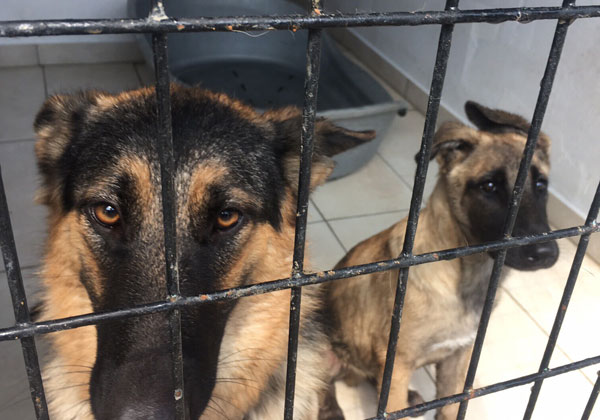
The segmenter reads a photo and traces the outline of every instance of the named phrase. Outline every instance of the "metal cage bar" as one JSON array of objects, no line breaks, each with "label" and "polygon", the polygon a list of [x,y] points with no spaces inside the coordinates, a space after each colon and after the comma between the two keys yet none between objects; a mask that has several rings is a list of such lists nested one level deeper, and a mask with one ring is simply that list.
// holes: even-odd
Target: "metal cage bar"
[{"label": "metal cage bar", "polygon": [[[548,368],[562,325],[578,276],[587,248],[590,238],[590,234],[584,234],[580,238],[569,274],[555,318],[539,368],[540,373]],[[524,420],[530,420],[544,380],[538,380],[533,386],[524,416]],[[587,217],[585,223],[586,226],[595,225],[600,206],[600,183],[598,186]]]},{"label": "metal cage bar", "polygon": [[0,341],[13,340],[31,336],[51,333],[75,328],[133,317],[168,311],[176,307],[181,308],[221,301],[234,300],[239,298],[288,289],[294,286],[304,286],[317,284],[340,279],[439,261],[449,260],[480,253],[497,251],[503,249],[577,236],[587,233],[593,233],[600,232],[600,225],[590,227],[582,226],[559,230],[532,236],[510,238],[482,244],[425,253],[409,257],[403,257],[333,270],[305,274],[294,279],[287,278],[251,285],[234,288],[197,296],[191,296],[181,297],[178,301],[156,302],[108,312],[93,313],[65,318],[0,329]]},{"label": "metal cage bar", "polygon": [[[543,120],[565,39],[568,27],[572,21],[561,20],[557,24],[546,67],[542,80],[526,143],[512,193],[508,212],[503,231],[505,237],[511,237],[519,208],[525,182],[527,178]],[[501,250],[496,254],[484,305],[465,381],[464,391],[468,392],[472,389],[487,329],[506,256],[508,250]],[[468,403],[465,399],[460,405],[457,420],[463,420],[466,414]],[[562,8],[567,8],[574,4],[567,0],[563,0]]]},{"label": "metal cage bar", "polygon": [[[463,418],[470,399],[535,381],[530,401],[532,411],[543,379],[600,363],[600,355],[552,369],[547,368],[590,235],[600,230],[595,220],[600,206],[600,184],[597,190],[585,225],[526,237],[511,237],[523,188],[545,111],[568,26],[574,19],[600,17],[600,6],[577,6],[566,0],[561,7],[548,7],[458,10],[458,0],[447,0],[444,11],[337,14],[324,14],[320,0],[311,0],[311,14],[303,16],[261,16],[198,18],[171,18],[166,15],[161,0],[153,0],[154,7],[149,17],[144,19],[100,19],[96,20],[0,22],[0,37],[121,33],[152,33],[156,78],[158,146],[160,158],[165,247],[165,261],[168,295],[165,300],[104,313],[96,313],[36,323],[30,322],[2,181],[0,173],[0,237],[16,319],[15,327],[0,329],[0,341],[21,339],[32,397],[38,419],[47,419],[48,415],[34,339],[36,335],[162,312],[168,312],[172,352],[175,408],[178,419],[185,419],[180,311],[184,308],[211,302],[223,301],[291,288],[290,321],[284,419],[292,419],[300,313],[301,287],[381,271],[400,269],[382,389],[376,419],[394,419],[416,414],[461,401],[459,418]],[[167,54],[167,34],[173,32],[309,29],[304,105],[302,119],[298,197],[293,263],[291,277],[258,284],[230,289],[199,296],[181,297],[179,291],[176,239],[176,205],[173,184],[174,167]],[[389,26],[408,26],[442,24],[428,104],[403,251],[399,258],[317,273],[305,273],[303,265],[310,175],[320,58],[320,29],[327,27]],[[559,20],[555,34],[514,189],[502,239],[483,244],[413,255],[412,251],[429,159],[430,151],[449,54],[453,24],[478,22],[499,23],[508,21],[527,22],[546,19]],[[463,392],[391,413],[385,413],[409,267],[490,251],[498,251]],[[574,236],[581,237],[564,293],[539,371],[533,374],[476,389],[472,386],[506,252],[509,248]],[[589,418],[600,387],[600,378],[595,384],[582,418]]]},{"label": "metal cage bar", "polygon": [[597,374],[597,378],[594,385],[587,403],[582,416],[581,420],[588,420],[594,407],[595,403],[600,392],[600,370]]},{"label": "metal cage bar", "polygon": [[[300,165],[298,178],[297,207],[295,222],[295,235],[293,256],[292,279],[302,275],[304,271],[304,259],[308,206],[310,187],[311,164],[314,146],[315,126],[319,76],[320,72],[321,40],[321,29],[310,29],[308,35],[306,56],[307,58],[304,88],[304,102],[302,115],[300,151]],[[284,420],[293,420],[293,413],[298,345],[301,308],[301,294],[302,290],[300,286],[293,286],[291,290],[290,313],[287,363],[285,397]],[[321,8],[321,0],[311,0],[312,15]]]},{"label": "metal cage bar", "polygon": [[[443,406],[480,397],[501,391],[528,384],[538,379],[544,379],[566,373],[570,372],[600,363],[600,355],[594,357],[585,359],[565,365],[550,369],[540,373],[535,373],[464,392],[450,396],[444,397],[401,410],[387,414],[385,420],[402,419],[411,416],[416,416],[432,409],[443,407]],[[379,417],[374,417],[366,420],[379,420]]]},{"label": "metal cage bar", "polygon": [[[439,37],[436,61],[435,61],[420,150],[417,159],[417,167],[413,187],[409,212],[401,256],[412,257],[413,248],[424,190],[425,182],[431,154],[431,150],[443,87],[452,40],[453,24],[444,24],[441,28]],[[409,267],[400,268],[397,282],[385,363],[377,411],[377,416],[383,418],[385,415],[391,384],[402,313],[407,286]],[[458,0],[446,0],[445,11],[455,10],[458,6]]]},{"label": "metal cage bar", "polygon": [[[9,210],[0,167],[0,248],[2,253],[17,328],[31,324],[30,313],[28,307],[27,300],[11,224]],[[49,418],[48,411],[41,374],[34,336],[22,338],[21,343],[30,391],[37,419],[45,420]]]},{"label": "metal cage bar", "polygon": [[[171,117],[170,88],[168,67],[167,34],[153,34],[152,39],[154,57],[155,61],[158,147],[160,162],[162,207],[163,215],[166,281],[167,285],[167,301],[177,301],[180,297],[176,235],[177,205],[175,197],[174,181],[175,173]],[[168,321],[171,346],[172,376],[174,387],[174,401],[176,417],[179,420],[185,419],[183,363],[181,329],[181,316],[180,309],[174,307],[168,314]],[[151,13],[162,13],[162,5],[159,1]]]},{"label": "metal cage bar", "polygon": [[342,14],[321,14],[317,16],[290,15],[284,16],[255,16],[200,18],[170,18],[166,16],[161,20],[145,19],[46,20],[12,21],[0,23],[0,37],[22,37],[52,35],[142,33],[173,32],[173,33],[211,31],[291,30],[344,27],[373,26],[405,26],[470,23],[500,23],[511,21],[526,23],[538,20],[546,20],[591,18],[600,16],[600,5],[593,6],[580,6],[567,9],[559,7],[506,8],[471,10],[400,12]]}]

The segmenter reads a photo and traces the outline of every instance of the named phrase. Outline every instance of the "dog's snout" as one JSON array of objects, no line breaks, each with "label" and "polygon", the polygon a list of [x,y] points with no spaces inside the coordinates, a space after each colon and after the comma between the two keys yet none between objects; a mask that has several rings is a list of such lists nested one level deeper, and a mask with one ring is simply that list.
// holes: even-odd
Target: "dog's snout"
[{"label": "dog's snout", "polygon": [[95,417],[99,420],[169,420],[174,419],[174,401],[170,358],[167,352],[157,351],[152,353],[148,352],[127,354],[122,361],[114,358],[100,358],[93,370],[90,390],[92,407]]}]

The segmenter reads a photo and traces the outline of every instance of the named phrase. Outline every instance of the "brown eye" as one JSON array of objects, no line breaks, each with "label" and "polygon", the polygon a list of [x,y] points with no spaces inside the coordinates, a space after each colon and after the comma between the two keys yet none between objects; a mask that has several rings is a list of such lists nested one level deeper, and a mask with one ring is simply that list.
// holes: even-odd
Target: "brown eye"
[{"label": "brown eye", "polygon": [[217,219],[217,227],[222,230],[230,229],[237,225],[241,217],[241,213],[236,210],[227,209],[219,212]]},{"label": "brown eye", "polygon": [[94,206],[92,210],[93,211],[93,215],[98,222],[108,227],[112,227],[116,225],[120,220],[120,216],[118,210],[110,204],[106,203],[102,203]]}]

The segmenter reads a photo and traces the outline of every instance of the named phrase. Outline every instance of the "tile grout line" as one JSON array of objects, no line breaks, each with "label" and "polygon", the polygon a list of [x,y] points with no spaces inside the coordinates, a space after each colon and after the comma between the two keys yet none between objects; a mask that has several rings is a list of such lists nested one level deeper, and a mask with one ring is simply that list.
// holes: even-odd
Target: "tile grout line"
[{"label": "tile grout line", "polygon": [[335,217],[327,219],[327,220],[332,221],[339,221],[358,218],[363,218],[372,216],[376,216],[392,214],[399,213],[408,212],[409,209],[405,208],[407,209],[402,209],[385,211],[365,214],[347,216]]},{"label": "tile grout line", "polygon": [[334,229],[332,227],[328,220],[324,216],[316,204],[312,199],[311,201],[314,207],[322,218],[326,225],[333,235],[338,243],[342,248],[344,251],[344,253],[347,253],[348,251],[341,241]]},{"label": "tile grout line", "polygon": [[41,60],[39,48],[39,44],[36,44],[36,51],[38,64],[41,68],[42,72],[42,78],[44,86],[45,99],[46,97],[47,99],[49,95],[47,82],[46,67],[45,65],[42,65]]},{"label": "tile grout line", "polygon": [[412,191],[413,187],[405,180],[385,158],[381,155],[379,151],[378,152],[377,150],[376,155],[381,158],[384,163],[401,181],[408,189]]},{"label": "tile grout line", "polygon": [[[543,326],[539,323],[508,289],[503,286],[500,286],[503,290],[527,316],[543,333],[547,337],[549,336],[549,332],[547,332]],[[557,342],[555,348],[559,350],[571,363],[575,362]],[[578,372],[583,375],[586,380],[587,380],[592,386],[594,382],[586,375],[582,369],[579,369]]]}]

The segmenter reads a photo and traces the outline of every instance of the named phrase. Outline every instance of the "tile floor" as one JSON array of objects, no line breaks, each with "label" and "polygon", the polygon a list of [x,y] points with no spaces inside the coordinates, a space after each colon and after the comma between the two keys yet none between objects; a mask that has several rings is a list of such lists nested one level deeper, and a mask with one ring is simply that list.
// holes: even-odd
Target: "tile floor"
[{"label": "tile floor", "polygon": [[[47,94],[85,87],[95,87],[115,91],[132,88],[151,81],[152,75],[144,65],[133,63],[57,65],[0,68],[0,163],[8,197],[19,254],[27,289],[33,302],[37,286],[36,271],[39,265],[44,233],[44,209],[32,204],[37,179],[33,155],[33,136],[31,121]],[[397,117],[376,157],[358,172],[320,187],[312,197],[309,215],[309,249],[314,269],[329,269],[357,242],[385,228],[406,215],[409,204],[415,166],[413,156],[418,150],[424,119],[418,111],[411,110],[404,118]],[[571,242],[562,239],[560,260],[553,268],[533,273],[512,272],[499,291],[500,303],[493,313],[475,384],[481,386],[537,371],[575,249]],[[597,333],[600,319],[600,268],[592,259],[585,259],[552,362],[554,366],[596,355],[600,352],[600,337]],[[574,419],[580,416],[596,376],[597,366],[546,380],[533,418],[539,419]],[[0,347],[0,419],[33,419],[19,344],[15,342],[1,342]],[[529,392],[529,385],[473,400],[467,417],[472,420],[521,418]],[[339,387],[340,400],[349,420],[373,416],[376,396],[370,385],[364,384],[357,388]],[[4,272],[0,269],[0,328],[14,323]],[[435,392],[430,369],[421,369],[414,376],[413,385],[426,399],[433,398]],[[432,190],[436,169],[433,164],[428,178],[426,194]],[[592,417],[600,420],[600,408]],[[433,419],[431,411],[424,418]]]}]

